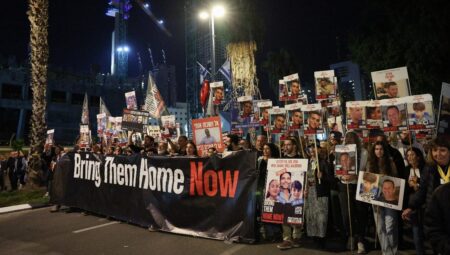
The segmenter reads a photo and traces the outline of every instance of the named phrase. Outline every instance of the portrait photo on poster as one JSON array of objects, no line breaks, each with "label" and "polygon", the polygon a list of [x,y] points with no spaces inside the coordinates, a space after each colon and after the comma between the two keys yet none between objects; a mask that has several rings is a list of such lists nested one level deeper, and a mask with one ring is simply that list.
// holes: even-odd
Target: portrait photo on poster
[{"label": "portrait photo on poster", "polygon": [[285,84],[287,87],[289,95],[288,98],[290,100],[297,100],[301,98],[302,97],[301,90],[301,86],[298,73],[296,73],[284,77],[283,79]]},{"label": "portrait photo on poster", "polygon": [[286,110],[283,108],[273,108],[269,110],[270,130],[271,134],[277,134],[282,133],[286,131]]},{"label": "portrait photo on poster", "polygon": [[366,124],[366,114],[365,109],[367,102],[365,101],[348,101],[347,103],[346,101],[347,125],[347,129],[354,129],[365,128]]},{"label": "portrait photo on poster", "polygon": [[266,222],[279,223],[302,224],[304,199],[304,183],[305,177],[304,175],[307,169],[308,163],[308,159],[268,159],[267,176],[264,192],[264,198],[262,214],[262,221]]},{"label": "portrait photo on poster", "polygon": [[323,133],[322,113],[322,109],[320,104],[310,104],[306,105],[302,105],[304,134],[307,135],[321,133]]},{"label": "portrait photo on poster", "polygon": [[380,101],[376,100],[372,100],[367,103],[367,104],[365,108],[366,110],[366,128],[371,129],[379,129],[383,127],[382,112],[381,105]]},{"label": "portrait photo on poster", "polygon": [[336,145],[335,150],[335,176],[350,175],[356,175],[358,167],[357,162],[357,152],[356,145],[354,144],[349,144],[347,145]]},{"label": "portrait photo on poster", "polygon": [[385,132],[392,131],[402,131],[407,130],[407,109],[406,104],[403,97],[398,99],[389,99],[381,100],[380,104],[381,104],[382,117],[383,123],[383,129]]},{"label": "portrait photo on poster", "polygon": [[402,210],[405,185],[405,179],[361,171],[359,172],[357,189],[356,200],[396,210]]},{"label": "portrait photo on poster", "polygon": [[303,121],[303,114],[301,110],[302,105],[304,105],[301,103],[296,103],[292,104],[284,105],[287,113],[288,121],[288,129],[291,130],[297,130],[302,129]]},{"label": "portrait photo on poster", "polygon": [[407,105],[408,120],[409,130],[414,130],[435,129],[435,124],[433,108],[433,99],[431,94],[426,94],[422,95],[417,95],[404,98]]},{"label": "portrait photo on poster", "polygon": [[337,79],[334,75],[334,70],[327,70],[325,71],[318,71],[314,72],[315,81],[316,97],[317,100],[321,100],[331,98],[336,98],[337,83]]},{"label": "portrait photo on poster", "polygon": [[375,95],[378,100],[385,99],[398,98],[412,95],[411,94],[408,73],[406,67],[398,67],[400,68],[389,69],[385,70],[377,71],[371,73]]}]

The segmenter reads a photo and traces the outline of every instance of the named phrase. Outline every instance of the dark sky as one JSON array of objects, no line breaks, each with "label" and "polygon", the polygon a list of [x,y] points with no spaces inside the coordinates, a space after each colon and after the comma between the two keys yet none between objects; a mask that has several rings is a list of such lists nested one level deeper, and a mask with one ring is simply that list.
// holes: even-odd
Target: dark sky
[{"label": "dark sky", "polygon": [[[265,29],[265,34],[262,46],[259,50],[259,59],[263,58],[268,51],[277,51],[281,48],[288,50],[297,58],[302,67],[300,72],[303,79],[312,80],[314,70],[328,69],[329,64],[337,61],[336,36],[340,38],[342,59],[346,55],[345,46],[345,36],[355,24],[355,10],[354,1],[310,0],[260,0],[254,12],[260,13]],[[111,33],[114,25],[113,18],[105,15],[108,0],[80,0],[76,1],[58,0],[50,0],[50,28],[49,32],[50,54],[50,62],[52,66],[62,67],[81,72],[87,72],[92,64],[100,65],[102,72],[109,72],[110,62]],[[174,36],[169,38],[163,34],[143,11],[136,5],[132,8],[128,28],[128,37],[131,49],[129,61],[130,76],[136,76],[139,72],[136,53],[141,52],[144,69],[148,69],[150,61],[146,48],[150,45],[156,62],[162,62],[161,49],[166,51],[167,62],[177,67],[177,80],[180,91],[179,99],[184,100],[184,72],[185,68],[184,39],[184,2],[180,0],[153,0],[151,7],[155,15],[164,19],[166,26]],[[27,0],[15,0],[2,2],[2,13],[0,17],[0,51],[4,56],[15,55],[20,62],[26,59],[28,52],[29,26],[26,14]]]}]

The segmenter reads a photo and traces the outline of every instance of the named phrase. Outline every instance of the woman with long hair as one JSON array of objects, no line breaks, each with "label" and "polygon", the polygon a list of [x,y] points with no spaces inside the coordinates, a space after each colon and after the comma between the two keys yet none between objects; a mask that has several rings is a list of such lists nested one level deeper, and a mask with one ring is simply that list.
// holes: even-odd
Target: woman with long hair
[{"label": "woman with long hair", "polygon": [[188,141],[186,145],[186,156],[191,157],[198,157],[198,153],[197,148],[194,142],[192,141]]},{"label": "woman with long hair", "polygon": [[[397,254],[398,248],[398,221],[397,212],[393,209],[377,206],[373,206],[374,215],[376,228],[380,243],[382,254]],[[395,177],[399,177],[394,162],[390,156],[387,148],[383,142],[379,141],[375,143],[370,151],[369,159],[367,168],[368,172],[384,175]]]},{"label": "woman with long hair", "polygon": [[[258,158],[257,163],[258,170],[259,174],[257,186],[256,199],[257,204],[256,207],[256,215],[258,215],[257,222],[257,226],[259,226],[259,231],[261,235],[259,239],[268,240],[273,240],[277,239],[276,235],[280,232],[280,226],[276,224],[262,223],[259,218],[259,215],[261,215],[261,207],[264,202],[264,197],[268,198],[271,197],[264,196],[264,189],[267,176],[267,163],[270,158],[280,158],[280,151],[276,145],[272,143],[268,143],[263,146],[262,155]],[[275,180],[277,184],[275,185],[272,180],[269,186],[269,190],[265,191],[269,194],[272,184],[272,192],[277,191],[277,196],[280,188],[278,180]]]},{"label": "woman with long hair", "polygon": [[313,238],[322,249],[324,247],[328,221],[328,201],[330,193],[330,182],[328,174],[327,165],[321,155],[321,149],[317,141],[317,145],[310,146],[308,150],[309,160],[309,166],[306,175],[306,185],[304,194],[305,198],[305,211],[306,231],[309,236]]},{"label": "woman with long hair", "polygon": [[[406,201],[409,196],[413,196],[419,189],[421,176],[425,175],[424,174],[425,164],[425,160],[421,150],[415,147],[411,147],[406,150],[406,155],[407,165],[404,178],[407,180],[407,187],[405,191]],[[424,212],[423,208],[419,208],[411,214],[410,221],[412,227],[413,237],[414,242],[416,250],[416,254],[420,255],[425,254],[424,243],[424,239],[423,220]]]}]

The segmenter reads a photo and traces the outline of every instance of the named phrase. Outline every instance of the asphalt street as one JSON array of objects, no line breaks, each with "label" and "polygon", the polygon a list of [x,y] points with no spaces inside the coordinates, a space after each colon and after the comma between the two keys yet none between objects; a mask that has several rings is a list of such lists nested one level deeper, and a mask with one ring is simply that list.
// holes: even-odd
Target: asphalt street
[{"label": "asphalt street", "polygon": [[[92,215],[85,216],[78,212],[68,213],[61,212],[55,213],[49,213],[49,207],[0,215],[0,254],[53,254],[163,254],[193,254],[197,255],[210,254],[226,255],[237,254],[245,255],[254,254],[262,255],[285,254],[336,254],[307,248],[296,248],[285,251],[278,250],[275,243],[261,244],[230,244],[226,242],[160,232],[151,232],[144,228]],[[380,254],[379,251],[373,251],[369,254]],[[339,254],[351,254],[349,252]]]}]

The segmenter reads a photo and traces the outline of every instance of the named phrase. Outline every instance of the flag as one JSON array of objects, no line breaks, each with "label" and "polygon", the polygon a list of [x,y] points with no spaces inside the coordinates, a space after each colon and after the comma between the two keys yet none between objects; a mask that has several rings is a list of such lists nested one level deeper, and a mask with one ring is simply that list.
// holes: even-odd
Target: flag
[{"label": "flag", "polygon": [[201,83],[203,82],[208,74],[210,74],[208,70],[197,61],[197,63],[199,66],[200,82]]},{"label": "flag", "polygon": [[223,65],[219,68],[219,72],[231,83],[231,70],[230,61],[228,58]]},{"label": "flag", "polygon": [[89,116],[88,101],[88,97],[86,92],[83,103],[82,112],[81,120],[81,124],[88,125],[89,125]]},{"label": "flag", "polygon": [[100,101],[99,112],[100,114],[104,113],[107,116],[111,116],[111,115],[107,107],[106,106],[106,105],[102,98],[100,96]]},{"label": "flag", "polygon": [[206,108],[206,116],[217,116],[217,114],[215,112],[215,107],[213,103],[213,96],[214,96],[212,92],[212,88],[210,88],[209,96],[208,101]]},{"label": "flag", "polygon": [[150,73],[149,74],[147,90],[144,107],[144,110],[149,112],[152,118],[158,118],[162,115],[168,113],[168,111],[166,107],[163,99]]}]

